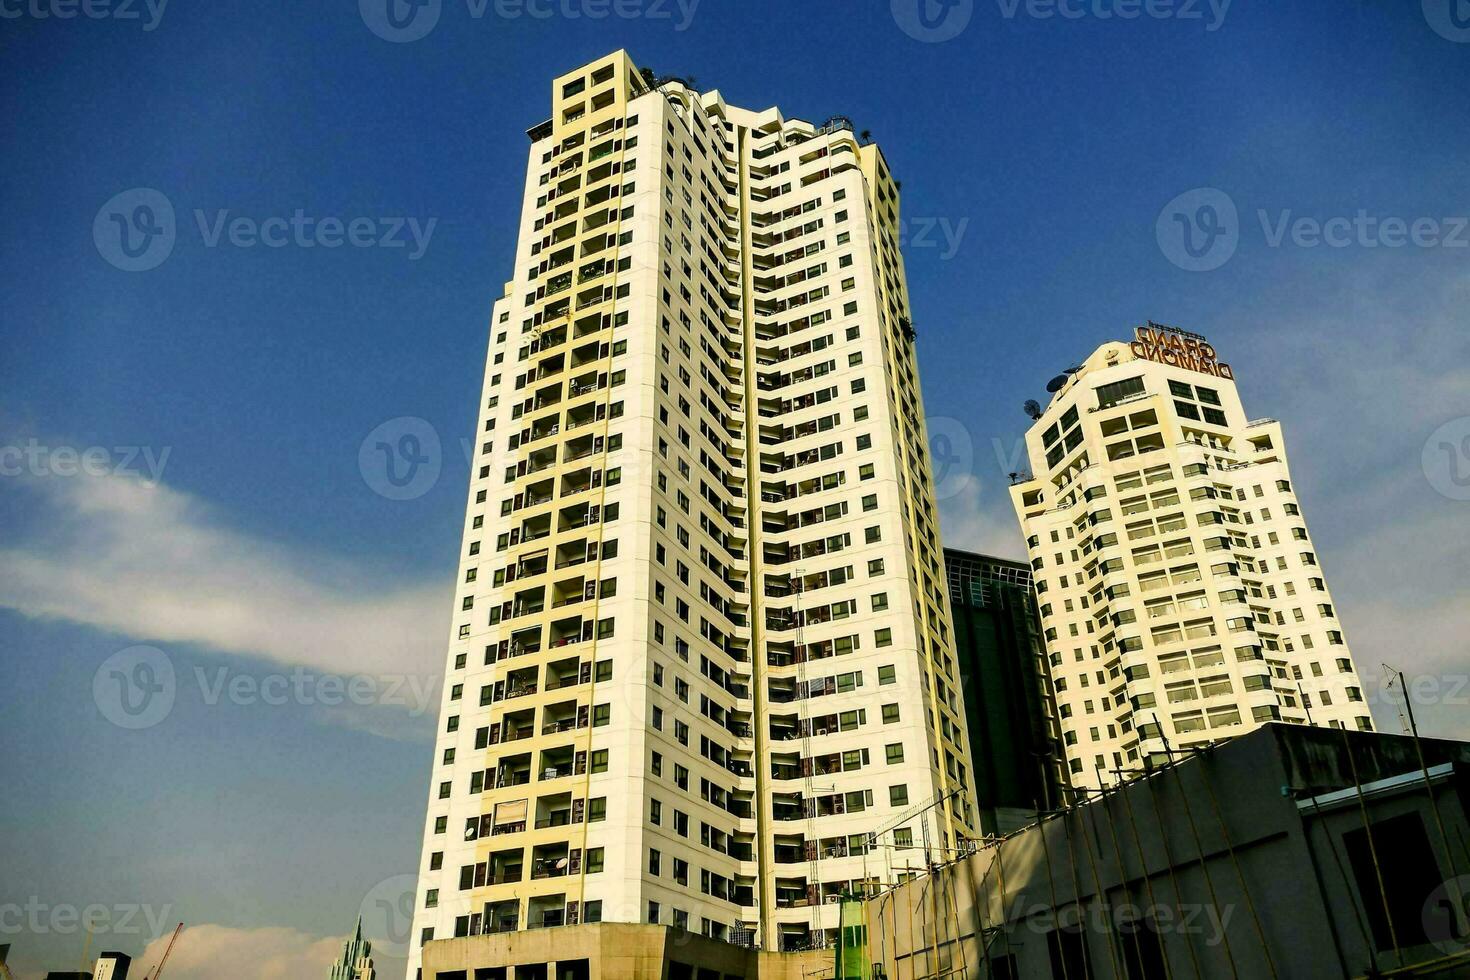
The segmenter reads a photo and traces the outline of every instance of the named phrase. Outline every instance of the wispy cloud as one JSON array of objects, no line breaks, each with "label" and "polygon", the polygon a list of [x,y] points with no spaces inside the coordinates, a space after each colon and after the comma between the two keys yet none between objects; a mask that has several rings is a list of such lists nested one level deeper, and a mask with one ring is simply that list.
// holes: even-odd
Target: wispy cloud
[{"label": "wispy cloud", "polygon": [[1374,701],[1375,717],[1383,731],[1400,731],[1396,695],[1381,692],[1382,663],[1390,664],[1408,674],[1418,721],[1425,734],[1470,739],[1470,605],[1464,592],[1470,577],[1470,554],[1464,546],[1470,503],[1449,499],[1436,490],[1420,462],[1425,442],[1448,419],[1470,416],[1470,275],[1444,276],[1438,268],[1409,279],[1398,266],[1391,270],[1362,265],[1344,280],[1341,295],[1325,305],[1279,302],[1240,312],[1241,322],[1260,324],[1259,330],[1233,341],[1246,356],[1235,358],[1248,410],[1280,417],[1304,511],[1360,671]]},{"label": "wispy cloud", "polygon": [[[449,610],[442,584],[377,582],[344,560],[288,547],[231,527],[225,515],[193,496],[130,476],[114,475],[7,479],[10,489],[26,492],[38,509],[25,539],[0,549],[0,604],[33,618],[66,620],[148,642],[192,644],[215,651],[338,676],[436,676]],[[384,724],[340,713],[334,718],[371,731]]]},{"label": "wispy cloud", "polygon": [[1002,486],[984,481],[978,473],[973,473],[939,501],[942,540],[945,546],[1005,558],[1025,560],[1024,541],[1006,489]]},{"label": "wispy cloud", "polygon": [[[274,927],[245,929],[209,924],[186,926],[169,956],[167,972],[170,980],[298,980],[302,977],[325,977],[342,948],[343,939],[320,938],[289,928]],[[169,941],[169,935],[152,941],[140,957],[140,967],[158,964]]]}]

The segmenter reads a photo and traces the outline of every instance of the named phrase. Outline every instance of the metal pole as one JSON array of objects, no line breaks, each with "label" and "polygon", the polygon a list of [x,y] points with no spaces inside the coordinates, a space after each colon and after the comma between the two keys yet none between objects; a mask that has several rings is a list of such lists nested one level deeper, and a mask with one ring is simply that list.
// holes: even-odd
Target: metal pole
[{"label": "metal pole", "polygon": [[[1436,795],[1425,757],[1411,702],[1402,671],[1398,671],[1397,676],[1403,696],[1415,748],[1436,828],[1449,863],[1452,881],[1458,883],[1460,873],[1438,805]],[[1463,913],[1463,902],[1453,901],[1456,897],[1452,895],[1450,904],[1455,911]]]},{"label": "metal pole", "polygon": [[1344,745],[1354,780],[1354,787],[1359,805],[1360,813],[1389,934],[1398,966],[1403,967],[1405,963],[1398,940],[1391,909],[1388,900],[1366,805],[1366,800],[1361,784],[1346,728],[1340,728]]}]

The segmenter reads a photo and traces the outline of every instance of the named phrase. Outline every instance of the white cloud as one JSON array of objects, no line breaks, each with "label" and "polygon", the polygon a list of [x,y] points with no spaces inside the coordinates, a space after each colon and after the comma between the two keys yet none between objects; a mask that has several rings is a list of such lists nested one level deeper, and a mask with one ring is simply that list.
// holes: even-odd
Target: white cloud
[{"label": "white cloud", "polygon": [[985,492],[980,476],[973,474],[939,501],[942,540],[945,547],[1016,560],[1025,560],[1024,541],[1007,492],[1003,489]]},{"label": "white cloud", "polygon": [[66,620],[155,643],[190,643],[224,653],[256,657],[325,674],[434,677],[440,672],[441,643],[447,632],[448,597],[441,586],[387,584],[373,580],[344,560],[307,553],[231,528],[220,514],[191,495],[126,476],[13,478],[10,486],[28,489],[42,509],[27,540],[0,549],[0,604],[34,618]]},{"label": "white cloud", "polygon": [[[169,957],[166,973],[168,980],[299,980],[326,976],[342,947],[342,938],[317,938],[290,928],[275,927],[240,929],[217,925],[204,924],[185,927]],[[165,935],[151,942],[133,967],[140,977],[144,968],[150,969],[158,963],[171,937]]]},{"label": "white cloud", "polygon": [[1421,466],[1421,452],[1432,431],[1449,419],[1470,415],[1470,337],[1465,310],[1470,309],[1470,276],[1440,278],[1436,270],[1426,270],[1421,280],[1363,275],[1334,302],[1312,308],[1286,303],[1238,313],[1242,321],[1259,324],[1259,330],[1231,342],[1248,410],[1281,418],[1303,510],[1381,730],[1399,732],[1398,695],[1384,697],[1380,690],[1385,662],[1406,673],[1422,734],[1470,739],[1470,596],[1470,554],[1464,546],[1470,503],[1450,500],[1435,491]]}]

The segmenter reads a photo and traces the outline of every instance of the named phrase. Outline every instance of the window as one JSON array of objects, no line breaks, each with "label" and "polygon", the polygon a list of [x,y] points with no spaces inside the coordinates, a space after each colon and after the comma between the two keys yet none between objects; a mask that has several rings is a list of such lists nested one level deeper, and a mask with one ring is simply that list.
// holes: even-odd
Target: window
[{"label": "window", "polygon": [[908,806],[909,798],[906,784],[890,785],[889,796],[890,794],[890,805],[894,807]]},{"label": "window", "polygon": [[904,762],[904,751],[902,743],[893,743],[885,746],[885,750],[886,760],[888,764],[896,764]]},{"label": "window", "polygon": [[[1385,841],[1392,841],[1393,860],[1375,862],[1366,829],[1352,829],[1343,834],[1343,844],[1375,944],[1380,951],[1429,943],[1431,936],[1449,936],[1458,934],[1450,902],[1426,903],[1426,898],[1441,888],[1442,875],[1421,817],[1417,812],[1372,821],[1371,831],[1381,856]],[[1385,913],[1384,905],[1390,910],[1392,925]],[[1380,872],[1382,887],[1381,901],[1379,888]]]},{"label": "window", "polygon": [[881,711],[883,723],[886,724],[897,723],[900,719],[900,708],[897,703],[883,704]]},{"label": "window", "polygon": [[1101,386],[1097,389],[1098,405],[1099,409],[1110,407],[1126,399],[1145,393],[1144,379],[1140,376]]},{"label": "window", "polygon": [[886,685],[896,683],[896,669],[894,665],[883,665],[878,668],[878,676],[880,685]]}]

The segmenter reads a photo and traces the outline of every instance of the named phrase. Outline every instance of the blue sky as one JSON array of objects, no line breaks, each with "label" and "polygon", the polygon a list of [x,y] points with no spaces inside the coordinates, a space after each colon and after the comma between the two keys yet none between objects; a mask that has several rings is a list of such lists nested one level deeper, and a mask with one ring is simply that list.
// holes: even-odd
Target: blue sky
[{"label": "blue sky", "polygon": [[[172,980],[226,975],[201,963],[252,950],[246,977],[310,975],[364,906],[380,931],[392,925],[379,903],[416,864],[442,648],[490,304],[509,275],[528,129],[548,114],[550,78],[621,46],[659,73],[690,75],[734,103],[814,120],[845,113],[880,142],[903,187],[907,262],[948,543],[1017,556],[1023,548],[1003,490],[1032,399],[1052,375],[1148,317],[1206,334],[1234,366],[1250,413],[1283,419],[1305,511],[1364,674],[1389,660],[1415,678],[1417,710],[1428,731],[1470,736],[1466,522],[1470,515],[1470,154],[1470,34],[1450,18],[1450,0],[1170,3],[1125,20],[1126,0],[1055,4],[926,0],[932,30],[919,25],[917,0],[668,0],[442,1],[434,28],[414,42],[391,43],[369,29],[374,1],[279,5],[224,1],[128,7],[138,17],[58,18],[51,0],[0,0],[0,43],[12,84],[5,86],[0,388],[0,682],[8,695],[0,724],[0,928],[23,975],[75,963],[85,939],[63,910],[101,906],[109,918],[93,945],[138,952],[159,928],[191,924],[169,968]],[[413,434],[437,471],[394,500],[367,437],[384,424],[389,441]],[[154,680],[171,669],[170,705],[155,719],[103,710],[113,673]],[[167,257],[147,271],[127,271],[110,214],[137,235],[163,219],[159,195],[176,219]],[[1194,272],[1165,210],[1201,219],[1204,203],[1236,212]],[[260,244],[300,211],[318,244]],[[365,245],[323,245],[355,220]],[[1379,699],[1380,726],[1399,730],[1394,705]],[[1418,232],[1396,245],[1392,218]]]}]

